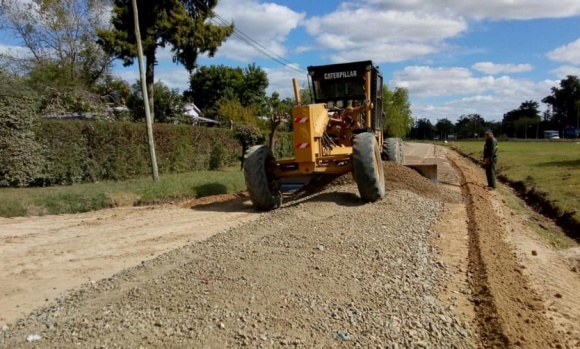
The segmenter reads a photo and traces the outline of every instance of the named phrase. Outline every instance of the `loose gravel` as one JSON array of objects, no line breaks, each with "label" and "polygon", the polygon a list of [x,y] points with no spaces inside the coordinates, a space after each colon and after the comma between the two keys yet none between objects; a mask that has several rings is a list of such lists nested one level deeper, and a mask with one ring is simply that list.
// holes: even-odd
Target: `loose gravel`
[{"label": "loose gravel", "polygon": [[[407,185],[391,188],[385,199],[373,204],[361,204],[354,184],[346,182],[315,195],[286,204],[283,208],[263,215],[258,220],[214,236],[207,240],[175,250],[104,280],[90,284],[2,330],[0,348],[238,348],[473,348],[474,336],[468,324],[458,321],[453,312],[436,298],[447,272],[445,265],[435,260],[432,247],[428,242],[431,227],[444,211],[444,203],[433,195],[428,198],[418,195]],[[409,173],[419,181],[425,180],[417,174]]]}]

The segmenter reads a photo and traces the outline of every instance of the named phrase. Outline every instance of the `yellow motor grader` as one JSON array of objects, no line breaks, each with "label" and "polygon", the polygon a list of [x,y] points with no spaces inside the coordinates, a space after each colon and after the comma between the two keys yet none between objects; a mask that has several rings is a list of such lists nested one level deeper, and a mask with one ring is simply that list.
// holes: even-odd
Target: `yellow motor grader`
[{"label": "yellow motor grader", "polygon": [[402,140],[393,138],[383,139],[382,121],[383,117],[383,78],[377,67],[370,61],[357,62],[308,67],[308,74],[312,84],[314,104],[302,105],[296,79],[293,82],[296,104],[292,110],[294,158],[287,160],[276,160],[270,148],[265,145],[259,145],[249,148],[244,156],[244,176],[249,195],[254,207],[260,210],[270,210],[278,208],[282,202],[283,185],[299,186],[298,192],[306,192],[308,188],[318,188],[351,171],[357,185],[360,196],[364,202],[374,202],[383,198],[385,194],[384,169],[382,160],[392,161],[402,164],[404,160]]}]

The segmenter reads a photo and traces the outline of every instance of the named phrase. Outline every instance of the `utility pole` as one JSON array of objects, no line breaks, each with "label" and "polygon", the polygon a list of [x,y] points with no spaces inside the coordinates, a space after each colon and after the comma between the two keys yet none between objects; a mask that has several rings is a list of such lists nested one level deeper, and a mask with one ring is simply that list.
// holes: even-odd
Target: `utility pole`
[{"label": "utility pole", "polygon": [[149,100],[147,90],[145,72],[143,68],[143,52],[141,39],[139,25],[138,9],[137,8],[136,0],[132,0],[132,5],[134,13],[135,34],[136,36],[138,59],[142,91],[145,109],[147,132],[151,160],[153,181],[157,181],[159,179],[157,162],[156,159],[155,148],[153,136],[152,121],[150,110]]}]

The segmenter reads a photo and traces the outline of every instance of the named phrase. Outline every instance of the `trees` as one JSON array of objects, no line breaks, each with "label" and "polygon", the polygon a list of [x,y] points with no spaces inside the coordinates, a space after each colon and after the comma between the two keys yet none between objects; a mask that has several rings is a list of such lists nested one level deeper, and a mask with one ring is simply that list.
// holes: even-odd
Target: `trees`
[{"label": "trees", "polygon": [[504,131],[510,136],[528,138],[528,132],[531,127],[535,126],[534,130],[537,138],[539,126],[541,119],[538,102],[531,100],[523,101],[519,108],[510,111],[503,116]]},{"label": "trees", "polygon": [[425,118],[421,118],[416,121],[413,126],[411,132],[411,138],[424,140],[427,139],[433,139],[435,132],[435,128],[429,119]]},{"label": "trees", "polygon": [[459,137],[464,138],[473,138],[483,136],[485,129],[486,124],[484,119],[478,114],[469,114],[467,115],[462,115],[458,120],[455,125],[455,129]]},{"label": "trees", "polygon": [[13,69],[23,69],[27,72],[33,69],[39,70],[46,65],[57,78],[68,83],[79,82],[90,84],[98,80],[108,70],[111,60],[95,43],[97,31],[107,26],[106,19],[108,15],[103,9],[107,6],[109,0],[37,0],[31,1],[9,0],[0,0],[1,9],[0,14],[1,24],[0,29],[8,30],[19,40],[21,45],[26,48],[27,53],[20,57],[10,57],[13,64]]},{"label": "trees", "polygon": [[[139,6],[139,22],[145,59],[147,91],[152,112],[154,115],[154,67],[156,63],[157,48],[170,46],[174,62],[182,64],[190,73],[196,66],[197,56],[204,53],[213,57],[224,40],[233,33],[233,25],[213,25],[210,19],[214,17],[213,11],[219,0],[159,0],[152,2],[147,2],[147,6]],[[113,0],[113,7],[112,30],[100,30],[98,42],[107,52],[122,60],[125,66],[131,65],[137,55],[132,6],[130,0]],[[146,5],[141,0],[140,5]]]},{"label": "trees", "polygon": [[448,135],[453,134],[454,134],[455,130],[455,126],[454,125],[449,119],[445,118],[443,119],[439,119],[435,125],[436,132],[438,136],[442,139],[446,139]]},{"label": "trees", "polygon": [[405,88],[396,87],[394,91],[390,90],[386,84],[383,86],[383,109],[385,112],[385,118],[383,122],[385,133],[390,137],[402,138],[408,133],[413,125],[412,113],[408,96],[408,90]]},{"label": "trees", "polygon": [[220,119],[229,121],[235,125],[250,125],[257,126],[259,122],[257,115],[258,108],[254,105],[246,106],[248,107],[243,106],[239,100],[235,99],[221,99],[217,104],[217,111]]},{"label": "trees", "polygon": [[258,108],[266,101],[266,89],[269,83],[266,73],[259,67],[254,64],[250,64],[247,68],[243,69],[239,67],[228,67],[224,65],[214,66],[204,66],[196,70],[190,77],[190,89],[184,92],[185,96],[193,99],[194,103],[210,117],[216,117],[220,100],[237,100],[243,108],[255,107]]},{"label": "trees", "polygon": [[264,100],[266,96],[266,88],[268,87],[269,83],[267,75],[260,67],[256,67],[254,62],[244,69],[242,82],[238,89],[237,93],[241,104],[246,107],[253,105],[260,105]]},{"label": "trees", "polygon": [[551,95],[545,97],[541,102],[551,105],[552,109],[552,118],[551,120],[558,129],[562,129],[567,125],[575,125],[578,115],[580,107],[578,103],[580,100],[580,79],[576,76],[569,75],[560,81],[560,87],[552,87],[551,91]]},{"label": "trees", "polygon": [[223,65],[212,65],[210,66],[203,66],[196,70],[190,77],[190,89],[184,92],[184,96],[193,100],[194,103],[209,116],[215,116],[216,112],[217,104],[220,99],[233,99],[237,97],[237,90],[242,83],[243,79],[243,72],[241,68],[234,68]]},{"label": "trees", "polygon": [[[154,88],[156,99],[156,106],[155,121],[165,123],[190,123],[191,119],[184,116],[183,111],[184,101],[178,89],[171,89],[166,85],[160,81],[159,81],[154,84]],[[127,101],[127,106],[131,111],[134,120],[144,120],[145,114],[143,99],[143,95],[139,79],[131,88],[131,94]]]},{"label": "trees", "polygon": [[108,5],[109,0],[35,0],[31,1],[11,0],[0,0],[0,29],[8,30],[24,49],[15,53],[4,54],[1,58],[5,67],[14,73],[26,77],[25,81],[32,93],[37,93],[36,99],[41,100],[42,113],[65,113],[95,111],[100,110],[103,106],[93,87],[107,74],[112,60],[96,43],[97,30],[107,27],[108,12],[101,10]]}]

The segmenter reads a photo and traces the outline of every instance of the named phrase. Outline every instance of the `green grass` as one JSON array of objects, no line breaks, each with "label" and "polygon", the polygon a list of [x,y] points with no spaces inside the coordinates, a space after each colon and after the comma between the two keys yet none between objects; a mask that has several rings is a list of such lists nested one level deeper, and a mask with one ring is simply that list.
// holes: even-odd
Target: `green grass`
[{"label": "green grass", "polygon": [[[572,215],[576,220],[580,221],[580,171],[580,145],[575,142],[543,142],[499,142],[498,165],[498,172],[513,181],[522,181],[528,189],[534,187],[539,190],[546,193],[548,199],[555,202],[562,212],[576,212]],[[483,141],[480,142],[453,142],[453,145],[474,159],[482,158]]]},{"label": "green grass", "polygon": [[[526,221],[526,225],[532,229],[548,244],[558,249],[564,249],[578,246],[576,242],[559,230],[553,231],[545,228],[535,220],[531,219]],[[525,204],[510,191],[502,187],[498,187],[498,190],[502,195],[505,204],[519,216],[527,216],[531,213],[525,208]]]},{"label": "green grass", "polygon": [[103,182],[56,187],[38,188],[0,188],[0,216],[5,217],[86,212],[115,206],[155,204],[205,196],[235,192],[245,189],[243,174],[239,169],[227,169],[219,171],[201,171],[176,174],[170,174],[160,175],[160,180],[154,183],[150,177],[116,182]]}]

